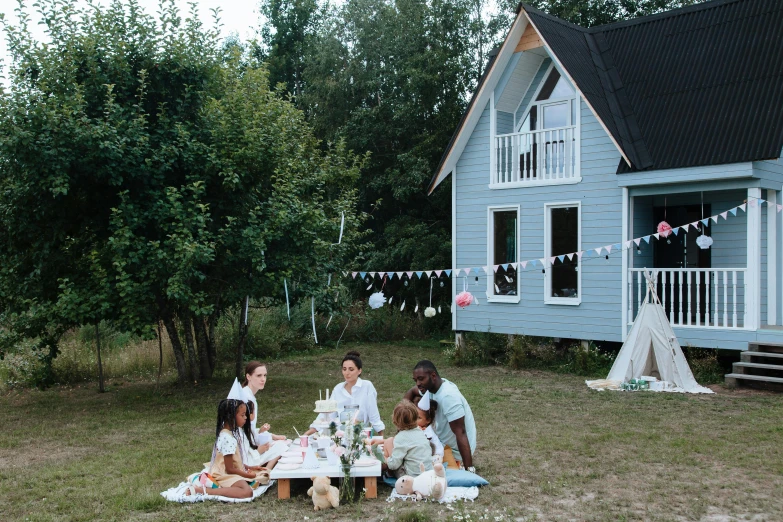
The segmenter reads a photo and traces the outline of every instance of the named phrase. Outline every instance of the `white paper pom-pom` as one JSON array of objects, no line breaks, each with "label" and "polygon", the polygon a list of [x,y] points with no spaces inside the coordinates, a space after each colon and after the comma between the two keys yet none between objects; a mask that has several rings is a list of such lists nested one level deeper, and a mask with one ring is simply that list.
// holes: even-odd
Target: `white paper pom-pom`
[{"label": "white paper pom-pom", "polygon": [[382,292],[376,292],[371,295],[368,302],[370,307],[373,309],[377,309],[381,307],[385,304],[386,300]]},{"label": "white paper pom-pom", "polygon": [[430,318],[435,316],[436,315],[436,311],[435,308],[431,307],[427,307],[424,312],[425,317]]},{"label": "white paper pom-pom", "polygon": [[704,235],[700,235],[696,240],[697,245],[702,249],[708,249],[713,243],[713,239],[709,236]]}]

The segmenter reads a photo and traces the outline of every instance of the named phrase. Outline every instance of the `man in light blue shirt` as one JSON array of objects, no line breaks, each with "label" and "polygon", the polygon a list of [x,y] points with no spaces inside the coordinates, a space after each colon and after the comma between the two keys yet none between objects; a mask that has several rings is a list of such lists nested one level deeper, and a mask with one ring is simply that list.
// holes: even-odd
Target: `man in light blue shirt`
[{"label": "man in light blue shirt", "polygon": [[430,398],[438,403],[435,419],[435,432],[443,444],[450,446],[456,460],[461,461],[465,469],[474,472],[472,457],[476,447],[476,428],[474,418],[469,405],[455,384],[440,377],[432,361],[422,360],[415,365],[413,372],[413,377],[419,393],[430,392]]}]

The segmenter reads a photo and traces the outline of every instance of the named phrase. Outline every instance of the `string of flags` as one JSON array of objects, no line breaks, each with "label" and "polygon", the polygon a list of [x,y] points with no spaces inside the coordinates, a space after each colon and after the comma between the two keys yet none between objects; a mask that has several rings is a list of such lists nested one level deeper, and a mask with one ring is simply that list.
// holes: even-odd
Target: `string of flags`
[{"label": "string of flags", "polygon": [[[543,268],[554,265],[558,262],[563,263],[567,258],[570,262],[576,256],[579,261],[584,257],[609,255],[613,252],[624,250],[640,246],[643,240],[647,245],[653,240],[665,239],[672,235],[676,236],[681,232],[687,233],[691,227],[697,231],[699,224],[710,227],[710,220],[716,225],[720,219],[727,220],[730,216],[736,216],[739,211],[747,212],[748,205],[752,208],[769,202],[763,199],[752,198],[747,202],[720,213],[676,227],[670,227],[667,222],[662,222],[655,233],[619,242],[579,251],[553,256],[521,261],[474,267],[446,269],[413,271],[356,271],[350,272],[353,279],[359,277],[364,280],[368,275],[372,278],[378,277],[392,280],[396,277],[401,280],[405,275],[410,281],[414,278],[431,278],[434,273],[435,278],[439,278],[443,275],[450,277],[469,276],[473,273],[489,275],[490,271],[496,272],[501,268],[506,271],[512,268],[516,270],[525,270],[529,268]],[[703,240],[698,244],[702,248],[708,248],[712,242]],[[776,204],[778,214],[783,210],[783,205]],[[712,239],[707,236],[702,237]]]}]

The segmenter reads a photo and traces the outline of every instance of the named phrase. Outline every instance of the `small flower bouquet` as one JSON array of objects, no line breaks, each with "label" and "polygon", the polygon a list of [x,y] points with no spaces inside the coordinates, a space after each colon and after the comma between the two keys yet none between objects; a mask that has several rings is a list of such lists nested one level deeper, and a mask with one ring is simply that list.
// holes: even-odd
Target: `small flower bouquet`
[{"label": "small flower bouquet", "polygon": [[351,477],[351,469],[355,461],[360,457],[364,447],[364,440],[361,424],[354,423],[346,427],[346,431],[338,430],[336,425],[333,421],[330,425],[330,429],[333,434],[332,439],[335,442],[334,451],[340,460],[341,470],[344,476],[340,485],[340,498],[341,502],[353,503],[355,500],[355,495],[354,482]]}]

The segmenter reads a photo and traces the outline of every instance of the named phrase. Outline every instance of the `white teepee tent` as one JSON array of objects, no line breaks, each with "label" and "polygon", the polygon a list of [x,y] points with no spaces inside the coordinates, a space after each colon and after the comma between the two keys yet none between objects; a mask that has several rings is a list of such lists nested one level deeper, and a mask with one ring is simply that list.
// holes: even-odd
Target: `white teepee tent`
[{"label": "white teepee tent", "polygon": [[709,388],[698,385],[691,371],[658,297],[655,287],[655,278],[648,272],[644,272],[647,282],[645,299],[629,333],[614,363],[606,380],[598,381],[587,381],[588,386],[595,388],[605,388],[618,389],[620,383],[639,378],[644,375],[656,377],[660,380],[667,381],[675,387],[669,391],[696,393],[713,393]]}]

